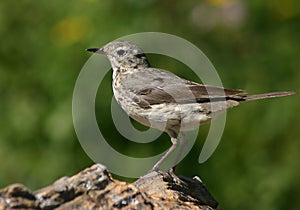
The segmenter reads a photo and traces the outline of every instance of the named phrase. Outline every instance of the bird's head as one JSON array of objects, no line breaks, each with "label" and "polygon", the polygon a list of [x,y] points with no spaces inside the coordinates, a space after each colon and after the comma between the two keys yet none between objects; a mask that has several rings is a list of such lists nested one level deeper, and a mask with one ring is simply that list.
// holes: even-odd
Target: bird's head
[{"label": "bird's head", "polygon": [[133,69],[149,67],[150,66],[146,56],[142,49],[137,45],[131,42],[125,41],[113,41],[100,48],[91,48],[87,49],[87,51],[105,55],[109,60],[113,68],[113,70],[122,69],[122,70],[127,69]]}]

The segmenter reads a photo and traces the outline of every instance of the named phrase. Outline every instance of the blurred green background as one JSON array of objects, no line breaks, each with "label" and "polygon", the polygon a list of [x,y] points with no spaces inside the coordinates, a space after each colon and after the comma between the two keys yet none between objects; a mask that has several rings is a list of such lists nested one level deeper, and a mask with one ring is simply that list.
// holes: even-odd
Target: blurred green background
[{"label": "blurred green background", "polygon": [[[38,1],[28,0],[13,0],[0,2],[0,137],[0,189],[11,183],[20,182],[34,190],[50,184],[56,179],[62,176],[70,176],[93,163],[81,148],[74,131],[72,120],[72,97],[75,81],[83,65],[91,55],[84,51],[85,48],[101,46],[112,40],[128,34],[147,31],[155,31],[173,34],[186,39],[198,46],[210,59],[215,66],[225,87],[246,89],[251,93],[285,90],[300,91],[300,2],[296,0],[252,0],[247,1],[237,0],[171,1],[145,0],[141,1],[125,0],[121,1],[111,0]],[[209,125],[203,126],[200,130],[198,141],[189,154],[178,166],[177,173],[187,176],[199,175],[210,191],[219,202],[221,209],[299,209],[300,205],[300,168],[299,109],[300,103],[299,94],[290,97],[250,102],[228,112],[226,127],[222,140],[213,156],[202,165],[197,162]],[[106,131],[112,145],[120,151],[133,156],[150,156],[163,151],[170,146],[170,141],[165,135],[158,141],[145,145],[130,144],[119,135],[110,118],[110,98],[112,93],[109,73],[101,86],[103,95],[97,97],[97,117],[101,130]],[[168,69],[181,76],[198,81],[187,71],[182,69],[183,65],[165,57],[152,55],[149,60],[157,67]]]}]

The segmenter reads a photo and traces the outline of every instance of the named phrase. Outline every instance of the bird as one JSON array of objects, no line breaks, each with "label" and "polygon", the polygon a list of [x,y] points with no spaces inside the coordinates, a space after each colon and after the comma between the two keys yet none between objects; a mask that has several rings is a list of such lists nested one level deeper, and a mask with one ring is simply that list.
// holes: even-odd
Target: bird
[{"label": "bird", "polygon": [[[247,91],[239,89],[230,89],[209,85],[200,84],[180,77],[168,71],[151,67],[146,55],[141,47],[134,43],[127,41],[117,41],[112,41],[100,48],[89,48],[85,51],[101,54],[107,57],[112,67],[112,86],[115,99],[125,112],[133,119],[146,126],[155,128],[167,133],[171,139],[172,145],[161,158],[158,162],[156,162],[150,171],[157,171],[163,162],[175,151],[179,144],[187,141],[184,135],[184,131],[194,130],[204,123],[208,123],[215,118],[221,113],[244,102],[261,99],[292,95],[296,92],[289,91],[273,92],[248,96]],[[175,176],[174,171],[178,161],[177,159],[168,171]]]}]

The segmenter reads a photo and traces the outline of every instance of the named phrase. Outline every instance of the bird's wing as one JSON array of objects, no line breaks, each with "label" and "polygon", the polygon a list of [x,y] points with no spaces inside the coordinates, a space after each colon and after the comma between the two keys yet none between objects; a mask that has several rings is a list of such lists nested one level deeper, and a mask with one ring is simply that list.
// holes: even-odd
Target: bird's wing
[{"label": "bird's wing", "polygon": [[238,96],[241,94],[245,94],[246,92],[241,90],[237,90],[223,89],[219,87],[201,85],[195,86],[196,85],[191,86],[185,85],[187,86],[179,85],[170,85],[166,87],[155,87],[145,88],[140,90],[135,93],[139,100],[145,104],[146,101],[150,105],[166,103],[177,103],[182,104],[193,103],[197,102],[198,103],[203,103],[213,101],[234,100],[239,101],[243,100],[243,96]]},{"label": "bird's wing", "polygon": [[247,91],[239,89],[230,89],[214,86],[198,84],[198,83],[188,81],[186,82],[187,87],[191,90],[196,99],[206,98],[209,99],[214,100],[212,99],[223,98],[237,100],[241,100],[243,99],[243,95],[247,95]]},{"label": "bird's wing", "polygon": [[189,103],[196,103],[194,102],[203,103],[213,101],[220,101],[229,100],[229,99],[238,101],[243,100],[243,97],[239,95],[245,95],[247,92],[243,90],[237,90],[225,89],[221,87],[203,85],[183,79],[171,73],[158,71],[159,72],[153,72],[147,76],[143,72],[143,77],[139,77],[141,80],[135,80],[133,89],[132,87],[130,91],[134,93],[134,101],[138,104],[144,108],[150,108],[153,104],[174,103],[186,104]]}]

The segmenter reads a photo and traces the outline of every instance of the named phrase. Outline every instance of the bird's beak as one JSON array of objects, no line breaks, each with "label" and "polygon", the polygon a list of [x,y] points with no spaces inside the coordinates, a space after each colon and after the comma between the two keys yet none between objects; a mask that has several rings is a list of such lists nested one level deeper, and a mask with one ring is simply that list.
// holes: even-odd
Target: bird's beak
[{"label": "bird's beak", "polygon": [[103,48],[89,48],[87,49],[86,50],[86,51],[94,53],[103,54],[103,55],[107,54],[105,53]]}]

